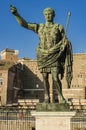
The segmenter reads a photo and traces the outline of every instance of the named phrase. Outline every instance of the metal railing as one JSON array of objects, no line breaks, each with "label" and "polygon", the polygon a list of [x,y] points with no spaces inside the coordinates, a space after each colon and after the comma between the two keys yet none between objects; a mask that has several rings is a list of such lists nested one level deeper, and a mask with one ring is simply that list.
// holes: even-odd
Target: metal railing
[{"label": "metal railing", "polygon": [[10,107],[12,108],[8,108],[0,109],[0,130],[33,130],[35,127],[35,117],[32,116],[30,112],[30,110],[26,109],[14,108]]},{"label": "metal railing", "polygon": [[84,111],[78,111],[75,116],[74,115],[71,119],[71,130],[86,130],[86,115],[82,112]]}]

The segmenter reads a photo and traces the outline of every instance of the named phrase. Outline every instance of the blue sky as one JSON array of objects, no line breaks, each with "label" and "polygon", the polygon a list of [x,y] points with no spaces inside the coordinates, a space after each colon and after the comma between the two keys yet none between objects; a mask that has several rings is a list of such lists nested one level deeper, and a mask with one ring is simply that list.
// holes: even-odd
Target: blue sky
[{"label": "blue sky", "polygon": [[48,7],[52,7],[55,10],[56,14],[54,21],[55,23],[59,23],[64,26],[65,29],[67,19],[67,15],[69,11],[71,12],[71,16],[68,29],[67,36],[70,41],[71,41],[73,48],[73,53],[86,53],[86,0],[1,0],[0,3],[0,51],[1,51],[6,48],[15,49],[15,50],[19,50],[19,58],[21,58],[26,57],[35,59],[36,57],[36,47],[38,46],[39,40],[37,34],[20,26],[16,21],[13,15],[11,14],[10,9],[10,5],[13,5],[17,7],[17,9],[22,17],[28,22],[37,23],[44,23],[45,21],[43,14],[43,12],[44,8]]}]

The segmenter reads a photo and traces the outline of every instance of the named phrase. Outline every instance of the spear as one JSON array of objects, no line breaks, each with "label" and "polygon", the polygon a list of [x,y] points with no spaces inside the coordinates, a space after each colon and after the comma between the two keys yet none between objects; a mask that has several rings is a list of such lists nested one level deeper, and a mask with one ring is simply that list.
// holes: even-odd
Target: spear
[{"label": "spear", "polygon": [[71,13],[72,12],[68,12],[68,15],[66,25],[65,33],[67,34],[68,27],[70,19]]},{"label": "spear", "polygon": [[[69,89],[71,84],[71,85],[72,75],[71,75],[71,71],[73,71],[71,69],[72,64],[70,66],[68,66],[68,68],[67,68],[69,72],[67,72],[66,80],[67,80],[67,85]],[[67,31],[68,31],[68,25],[69,25],[70,17],[71,16],[71,12],[68,12],[67,22],[66,22],[65,36],[67,34]],[[70,45],[72,45],[70,44]],[[69,53],[69,52],[68,52]],[[69,55],[70,55],[70,54]]]}]

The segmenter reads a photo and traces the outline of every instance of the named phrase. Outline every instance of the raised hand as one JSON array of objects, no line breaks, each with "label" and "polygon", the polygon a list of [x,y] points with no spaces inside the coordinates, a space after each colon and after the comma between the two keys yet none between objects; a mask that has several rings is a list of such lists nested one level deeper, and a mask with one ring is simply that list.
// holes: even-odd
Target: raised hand
[{"label": "raised hand", "polygon": [[17,15],[18,13],[16,7],[15,7],[11,5],[10,6],[10,10],[13,15]]}]

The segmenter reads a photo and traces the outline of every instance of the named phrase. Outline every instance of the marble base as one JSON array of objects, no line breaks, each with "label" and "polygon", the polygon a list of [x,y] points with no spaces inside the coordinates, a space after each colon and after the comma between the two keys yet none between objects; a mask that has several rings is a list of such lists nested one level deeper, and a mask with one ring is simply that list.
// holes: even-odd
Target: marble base
[{"label": "marble base", "polygon": [[70,124],[72,116],[76,115],[75,114],[75,112],[32,112],[32,115],[35,116],[36,120],[36,130],[71,130],[71,124]]}]

